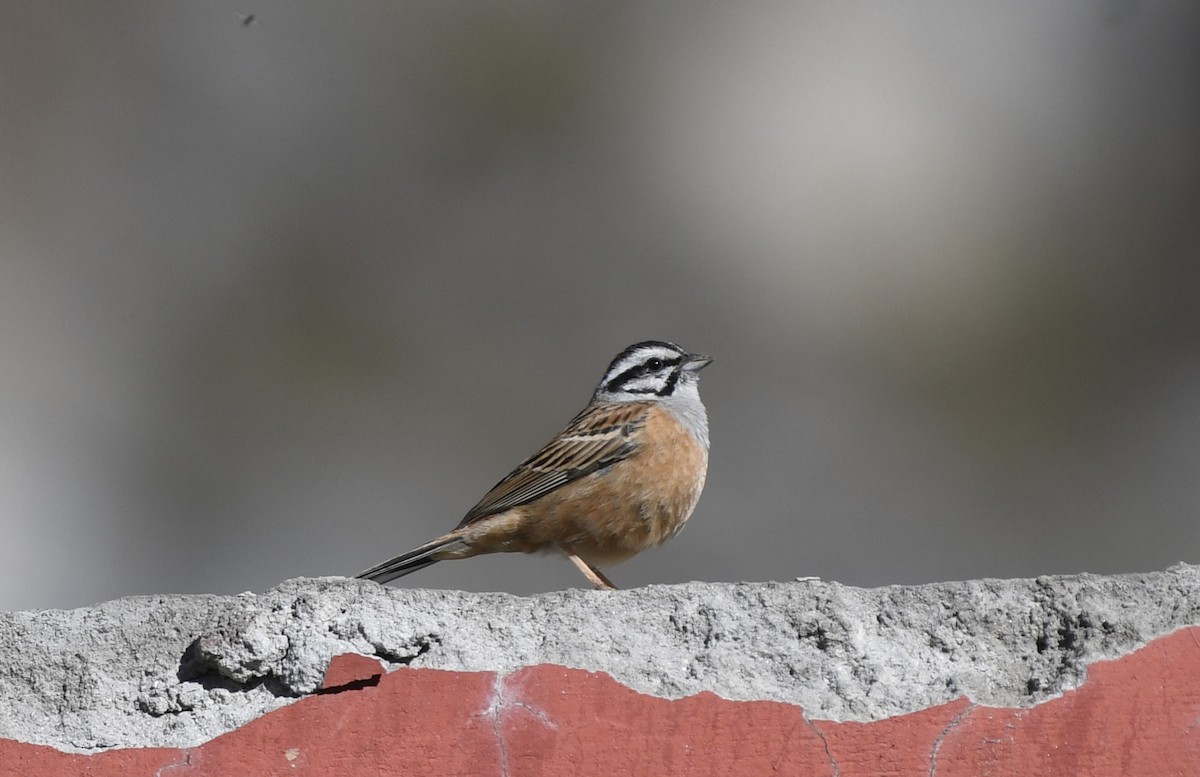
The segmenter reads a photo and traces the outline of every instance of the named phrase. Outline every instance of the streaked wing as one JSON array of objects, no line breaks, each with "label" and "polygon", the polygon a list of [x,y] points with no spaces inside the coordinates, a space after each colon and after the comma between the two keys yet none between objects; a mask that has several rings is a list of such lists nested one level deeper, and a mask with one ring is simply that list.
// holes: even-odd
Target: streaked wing
[{"label": "streaked wing", "polygon": [[524,462],[486,494],[467,514],[461,522],[459,528],[485,517],[532,501],[567,484],[630,456],[639,447],[633,438],[634,432],[644,426],[650,407],[649,403],[636,402],[599,406],[589,406],[574,419],[564,431],[542,449]]}]

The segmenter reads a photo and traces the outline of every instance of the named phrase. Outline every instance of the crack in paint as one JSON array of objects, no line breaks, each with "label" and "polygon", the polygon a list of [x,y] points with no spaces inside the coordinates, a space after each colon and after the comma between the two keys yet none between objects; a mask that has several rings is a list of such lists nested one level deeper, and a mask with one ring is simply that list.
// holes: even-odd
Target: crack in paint
[{"label": "crack in paint", "polygon": [[557,730],[558,726],[542,711],[516,697],[509,697],[507,681],[511,674],[496,673],[492,694],[488,707],[479,716],[490,719],[493,733],[498,747],[501,773],[505,777],[509,776],[509,759],[508,746],[501,725],[503,716],[512,709],[520,709],[537,719],[541,724],[550,729]]},{"label": "crack in paint", "polygon": [[840,767],[832,753],[827,739],[822,730],[817,726],[815,722],[808,719],[801,709],[801,719],[790,727],[785,737],[779,753],[772,764],[771,769],[773,773],[778,773],[787,751],[798,729],[803,725],[812,730],[821,741],[827,758],[833,771],[831,777],[840,777]]},{"label": "crack in paint", "polygon": [[833,770],[832,777],[840,777],[840,767],[837,761],[832,754],[828,741],[823,731],[817,726],[816,722],[809,720],[805,715],[804,720],[812,731],[818,736],[822,743],[825,754]]},{"label": "crack in paint", "polygon": [[179,768],[190,766],[191,762],[192,748],[187,748],[182,753],[182,760],[178,759],[159,768],[155,773],[155,777],[161,777],[165,772]]},{"label": "crack in paint", "polygon": [[504,690],[504,675],[497,673],[493,686],[493,693],[487,709],[484,714],[491,719],[493,734],[496,740],[499,753],[500,766],[503,777],[508,777],[509,771],[507,745],[500,724],[501,715],[505,705]]},{"label": "crack in paint", "polygon": [[936,777],[938,754],[944,741],[955,728],[971,713],[979,706],[972,702],[951,720],[938,736],[935,740],[932,746],[930,756],[930,762],[929,777]]}]

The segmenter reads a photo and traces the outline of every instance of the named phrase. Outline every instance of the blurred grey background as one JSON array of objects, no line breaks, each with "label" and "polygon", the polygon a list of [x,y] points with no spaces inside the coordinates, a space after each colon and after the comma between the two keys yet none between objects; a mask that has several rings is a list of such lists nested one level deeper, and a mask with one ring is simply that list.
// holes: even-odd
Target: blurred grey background
[{"label": "blurred grey background", "polygon": [[[1200,5],[1110,0],[1053,4],[574,2],[544,3],[370,2],[8,3],[0,15],[0,609],[76,606],[133,593],[259,591],[288,577],[349,574],[451,528],[484,491],[559,430],[585,402],[612,355],[636,339],[667,338],[717,358],[702,380],[714,444],[707,491],[683,535],[611,572],[618,584],[785,579],[808,575],[863,585],[980,577],[1158,569],[1200,554]],[[401,584],[528,593],[584,584],[564,559],[500,556],[436,565]]]}]

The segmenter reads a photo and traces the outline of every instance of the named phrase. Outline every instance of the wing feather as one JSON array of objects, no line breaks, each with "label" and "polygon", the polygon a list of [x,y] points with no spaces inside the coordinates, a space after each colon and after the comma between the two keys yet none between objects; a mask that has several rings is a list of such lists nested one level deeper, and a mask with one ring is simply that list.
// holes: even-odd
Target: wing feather
[{"label": "wing feather", "polygon": [[576,416],[563,432],[497,484],[471,509],[459,524],[460,528],[488,516],[528,503],[569,483],[626,458],[636,451],[639,445],[634,439],[634,433],[645,425],[650,403],[633,402],[613,405],[592,405]]}]

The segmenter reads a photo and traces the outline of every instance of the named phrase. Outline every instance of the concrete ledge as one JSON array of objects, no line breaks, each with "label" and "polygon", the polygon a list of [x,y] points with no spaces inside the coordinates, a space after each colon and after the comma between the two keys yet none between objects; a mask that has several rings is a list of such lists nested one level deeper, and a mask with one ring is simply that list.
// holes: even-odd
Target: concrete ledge
[{"label": "concrete ledge", "polygon": [[[969,711],[980,726],[979,705],[1025,709],[1083,685],[1092,662],[1125,656],[1167,633],[1200,624],[1200,568],[1180,565],[1162,573],[964,582],[864,590],[831,583],[693,584],[611,592],[572,590],[532,597],[391,588],[339,578],[291,580],[261,595],[138,597],[80,610],[1,614],[0,622],[0,741],[0,773],[36,773],[35,760],[125,748],[182,748],[159,752],[163,764],[276,710],[303,699],[308,719],[335,703],[369,705],[378,722],[380,699],[352,692],[368,688],[391,694],[388,715],[416,715],[408,731],[444,712],[448,726],[467,730],[482,718],[498,737],[501,711],[517,710],[537,725],[522,727],[505,718],[513,736],[554,729],[587,701],[595,706],[589,721],[602,721],[614,695],[636,692],[690,706],[689,719],[723,715],[726,700],[773,701],[772,714],[804,723],[817,738],[817,756],[833,764],[829,738],[814,726],[816,721],[866,723],[911,713],[934,716],[934,734],[960,724]],[[639,708],[655,722],[670,714],[651,697],[629,698],[613,724]],[[944,747],[940,735],[919,744],[921,773]],[[1166,643],[1141,661],[1161,661],[1167,650],[1194,651],[1195,631],[1186,643]],[[451,670],[459,674],[386,671],[400,667]],[[135,773],[123,749],[115,773]],[[729,719],[735,728],[751,714],[743,710]],[[700,737],[679,752],[706,745],[703,730]],[[564,666],[612,675],[573,674]],[[69,773],[72,768],[59,764],[44,773]],[[497,759],[512,754],[500,739]],[[578,700],[569,710],[559,704],[565,697]],[[1158,711],[1175,707],[1156,697]],[[789,733],[780,747],[796,744]]]},{"label": "concrete ledge", "polygon": [[[1181,627],[1200,624],[1200,568],[1180,565],[1161,573],[1106,577],[1086,575],[1018,580],[989,580],[867,590],[818,581],[754,584],[693,584],[614,592],[572,590],[531,597],[393,588],[342,579],[291,580],[261,595],[134,597],[74,611],[19,612],[0,615],[0,738],[80,753],[120,747],[194,747],[304,697],[319,693],[332,657],[349,653],[378,657],[382,665],[507,674],[528,666],[551,664],[606,673],[632,690],[669,700],[708,691],[728,700],[767,700],[801,706],[808,719],[867,722],[922,710],[966,697],[972,704],[1025,708],[1079,687],[1091,662],[1119,657]],[[369,670],[357,685],[354,671],[324,692],[373,683]]]}]

